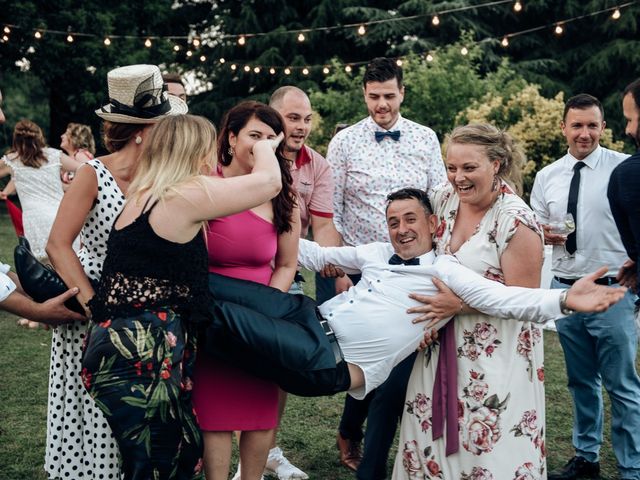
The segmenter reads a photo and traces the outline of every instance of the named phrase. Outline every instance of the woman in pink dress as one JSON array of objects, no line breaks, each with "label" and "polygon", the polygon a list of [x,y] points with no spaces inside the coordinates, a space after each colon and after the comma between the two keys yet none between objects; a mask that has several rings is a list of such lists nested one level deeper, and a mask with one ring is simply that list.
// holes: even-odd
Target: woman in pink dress
[{"label": "woman in pink dress", "polygon": [[[259,480],[262,476],[278,416],[278,385],[259,379],[231,366],[212,359],[203,354],[198,357],[195,368],[193,399],[200,426],[203,432],[205,451],[204,457],[207,480],[226,480],[229,473],[233,431],[240,431],[239,447],[242,469],[239,477],[243,480]],[[285,291],[289,289],[296,271],[298,242],[300,228],[299,217],[286,159],[278,154],[282,175],[283,190],[274,199],[250,210],[210,221],[207,238],[209,254],[209,271],[231,277],[254,281]],[[229,111],[224,118],[219,138],[218,151],[219,164],[216,173],[224,178],[250,173],[254,163],[252,148],[257,140],[274,138],[284,130],[283,120],[276,111],[264,104],[252,101],[241,103]]]}]

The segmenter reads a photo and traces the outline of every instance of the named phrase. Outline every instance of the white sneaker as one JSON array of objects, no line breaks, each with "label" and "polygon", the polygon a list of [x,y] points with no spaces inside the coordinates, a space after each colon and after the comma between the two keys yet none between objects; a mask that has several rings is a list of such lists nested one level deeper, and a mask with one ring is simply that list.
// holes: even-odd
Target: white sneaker
[{"label": "white sneaker", "polygon": [[264,475],[278,478],[280,480],[305,480],[309,478],[307,474],[292,464],[290,462],[284,455],[282,451],[278,446],[270,450],[266,465],[264,472]]},{"label": "white sneaker", "polygon": [[[241,478],[241,474],[240,463],[236,472],[232,478],[232,480],[240,480]],[[264,476],[261,476],[261,480],[265,480]]]}]

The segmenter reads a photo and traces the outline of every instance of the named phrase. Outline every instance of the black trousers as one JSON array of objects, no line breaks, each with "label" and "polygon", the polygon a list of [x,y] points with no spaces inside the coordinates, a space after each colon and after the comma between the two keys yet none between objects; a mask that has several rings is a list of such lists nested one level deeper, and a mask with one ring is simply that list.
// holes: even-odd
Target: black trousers
[{"label": "black trousers", "polygon": [[[405,359],[394,368],[385,382],[367,395],[364,400],[357,400],[347,394],[339,428],[340,433],[343,437],[356,441],[364,440],[363,458],[355,476],[360,480],[382,480],[387,478],[387,465],[389,453],[404,406],[405,396],[408,382],[416,356],[415,352]],[[365,419],[367,423],[364,435],[362,429]]]},{"label": "black trousers", "polygon": [[303,295],[293,295],[253,282],[231,278],[215,274],[209,274],[209,288],[214,298],[209,308],[211,323],[199,337],[204,337],[200,345],[210,354],[247,371],[255,376],[275,382],[285,391],[300,396],[312,396],[331,395],[348,389],[350,385],[350,376],[346,362],[342,359],[334,337],[328,335],[320,324],[322,319],[313,300]]}]

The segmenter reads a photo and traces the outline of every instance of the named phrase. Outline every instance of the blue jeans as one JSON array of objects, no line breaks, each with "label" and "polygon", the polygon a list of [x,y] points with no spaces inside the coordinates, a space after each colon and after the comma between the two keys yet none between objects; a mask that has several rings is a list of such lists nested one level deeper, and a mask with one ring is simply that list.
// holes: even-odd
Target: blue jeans
[{"label": "blue jeans", "polygon": [[[577,454],[592,462],[598,461],[603,429],[603,411],[602,388],[603,383],[610,397],[612,414],[612,444],[622,479],[640,479],[640,381],[635,368],[638,336],[634,318],[634,295],[628,291],[624,298],[604,312],[588,314],[577,313],[556,321],[557,330],[564,353],[568,379],[568,386],[573,398],[574,408],[573,444]],[[551,288],[567,288],[567,286],[553,279]]]}]

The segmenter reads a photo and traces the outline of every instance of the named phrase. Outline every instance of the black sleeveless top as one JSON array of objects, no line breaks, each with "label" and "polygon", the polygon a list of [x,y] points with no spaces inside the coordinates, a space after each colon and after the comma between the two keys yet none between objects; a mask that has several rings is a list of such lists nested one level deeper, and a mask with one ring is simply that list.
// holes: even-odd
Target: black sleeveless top
[{"label": "black sleeveless top", "polygon": [[93,320],[99,322],[115,318],[137,315],[141,310],[168,307],[195,324],[207,321],[207,308],[210,302],[210,296],[208,286],[208,267],[207,252],[203,234],[199,231],[192,240],[183,244],[172,242],[157,235],[149,223],[149,216],[157,201],[145,212],[146,203],[140,216],[130,224],[119,230],[112,228],[107,244],[107,253],[100,281],[95,295],[89,302]]}]

